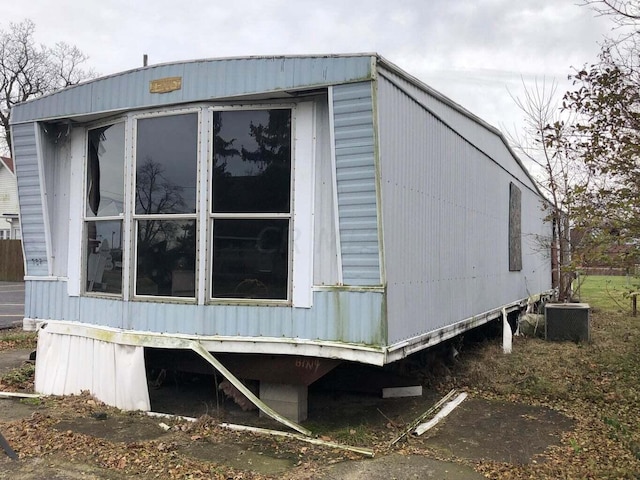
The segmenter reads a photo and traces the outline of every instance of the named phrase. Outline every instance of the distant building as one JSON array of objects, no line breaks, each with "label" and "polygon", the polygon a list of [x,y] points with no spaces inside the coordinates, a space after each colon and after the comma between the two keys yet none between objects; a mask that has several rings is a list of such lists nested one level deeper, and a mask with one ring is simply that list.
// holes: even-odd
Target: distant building
[{"label": "distant building", "polygon": [[17,181],[14,169],[13,159],[6,157],[0,157],[0,240],[5,239],[21,239],[19,220],[19,211]]}]

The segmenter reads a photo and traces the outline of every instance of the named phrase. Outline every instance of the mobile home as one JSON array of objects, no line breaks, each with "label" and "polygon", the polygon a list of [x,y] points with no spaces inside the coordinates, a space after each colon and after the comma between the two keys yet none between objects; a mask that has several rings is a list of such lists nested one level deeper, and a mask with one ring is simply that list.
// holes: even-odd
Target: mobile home
[{"label": "mobile home", "polygon": [[551,293],[550,249],[544,245],[551,233],[538,189],[499,131],[375,53],[347,55],[223,58],[154,65],[89,81],[16,106],[11,119],[26,270],[25,329],[40,326],[36,371],[36,390],[59,395],[88,389],[105,402],[124,408],[149,409],[144,349],[192,349],[208,357],[228,354],[230,371],[243,378],[243,365],[280,365],[256,374],[267,389],[293,383],[302,405],[308,384],[341,360],[383,366],[522,307],[532,296]]}]

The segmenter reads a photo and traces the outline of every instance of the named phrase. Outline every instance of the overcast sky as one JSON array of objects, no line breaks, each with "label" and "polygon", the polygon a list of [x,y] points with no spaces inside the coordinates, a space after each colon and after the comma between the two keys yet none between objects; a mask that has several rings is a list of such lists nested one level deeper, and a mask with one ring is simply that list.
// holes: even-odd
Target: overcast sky
[{"label": "overcast sky", "polygon": [[50,45],[60,41],[75,45],[90,56],[89,66],[104,75],[142,66],[143,54],[148,54],[150,64],[190,59],[237,56],[318,53],[376,52],[502,130],[518,129],[521,116],[508,94],[521,95],[523,78],[528,83],[537,78],[557,79],[563,92],[569,86],[566,78],[573,68],[595,60],[603,37],[612,28],[609,20],[596,15],[579,0],[262,0],[134,0],[29,0],[3,3],[0,27],[29,18],[36,23],[36,41]]}]

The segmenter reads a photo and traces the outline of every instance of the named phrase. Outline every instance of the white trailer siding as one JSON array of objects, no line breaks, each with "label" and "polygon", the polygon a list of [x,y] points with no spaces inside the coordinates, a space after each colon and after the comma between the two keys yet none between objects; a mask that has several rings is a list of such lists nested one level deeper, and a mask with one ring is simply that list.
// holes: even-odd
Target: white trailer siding
[{"label": "white trailer siding", "polygon": [[[550,229],[542,220],[541,200],[530,179],[504,145],[499,151],[490,141],[492,157],[392,82],[380,76],[378,82],[382,214],[386,264],[389,344],[425,335],[551,288],[550,263],[546,254],[540,252],[539,237],[551,235]],[[511,181],[522,191],[522,271],[509,272],[508,232],[509,222],[509,185]],[[481,125],[475,123],[475,137],[489,136],[501,138]]]}]

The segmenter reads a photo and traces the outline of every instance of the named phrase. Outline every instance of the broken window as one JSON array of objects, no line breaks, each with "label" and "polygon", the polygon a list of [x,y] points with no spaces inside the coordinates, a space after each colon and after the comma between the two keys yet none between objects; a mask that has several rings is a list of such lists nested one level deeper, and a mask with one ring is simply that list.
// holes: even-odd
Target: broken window
[{"label": "broken window", "polygon": [[112,294],[122,294],[122,219],[124,208],[124,122],[88,130],[87,145],[86,199],[84,230],[86,235],[84,245],[85,251],[85,291]]}]

